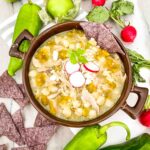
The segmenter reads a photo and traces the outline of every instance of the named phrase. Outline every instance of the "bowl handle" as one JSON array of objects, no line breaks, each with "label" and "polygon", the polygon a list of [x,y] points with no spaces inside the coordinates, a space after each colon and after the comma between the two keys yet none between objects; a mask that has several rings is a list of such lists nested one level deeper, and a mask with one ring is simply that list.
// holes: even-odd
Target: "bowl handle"
[{"label": "bowl handle", "polygon": [[133,107],[129,106],[126,101],[124,105],[122,108],[127,114],[130,114],[128,115],[132,117],[130,118],[136,119],[143,109],[145,103],[148,95],[148,90],[149,89],[145,88],[134,86],[131,91],[132,92],[137,94],[138,98],[138,100],[135,106]]},{"label": "bowl handle", "polygon": [[25,53],[21,52],[20,50],[19,52],[19,47],[23,40],[29,40],[30,43],[32,41],[34,37],[28,30],[24,30],[17,38],[14,43],[11,47],[9,53],[10,56],[18,58],[24,59],[25,55]]}]

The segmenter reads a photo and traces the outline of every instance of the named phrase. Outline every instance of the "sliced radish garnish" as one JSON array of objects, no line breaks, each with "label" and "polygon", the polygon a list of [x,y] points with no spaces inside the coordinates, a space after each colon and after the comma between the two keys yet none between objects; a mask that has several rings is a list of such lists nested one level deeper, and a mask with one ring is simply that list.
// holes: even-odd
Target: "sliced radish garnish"
[{"label": "sliced radish garnish", "polygon": [[73,64],[69,61],[67,61],[65,65],[65,69],[68,74],[71,74],[77,71],[79,71],[80,67],[80,65],[78,64]]},{"label": "sliced radish garnish", "polygon": [[85,81],[85,79],[83,75],[80,71],[76,71],[78,72],[74,72],[74,73],[70,75],[69,79],[72,86],[75,87],[82,87],[84,85]]},{"label": "sliced radish garnish", "polygon": [[95,73],[99,71],[99,67],[94,63],[93,62],[89,62],[83,65],[85,69],[89,71],[90,72],[95,72]]}]

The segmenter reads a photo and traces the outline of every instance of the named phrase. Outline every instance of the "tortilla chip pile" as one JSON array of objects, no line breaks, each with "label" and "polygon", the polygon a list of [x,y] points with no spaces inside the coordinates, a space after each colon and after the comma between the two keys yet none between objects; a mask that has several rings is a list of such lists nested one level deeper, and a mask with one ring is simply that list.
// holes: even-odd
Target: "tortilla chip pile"
[{"label": "tortilla chip pile", "polygon": [[[0,77],[0,97],[5,98],[13,98],[19,105],[21,109],[17,110],[13,115],[10,114],[7,109],[3,103],[0,104],[0,137],[5,136],[12,141],[19,145],[21,147],[13,148],[11,149],[14,150],[46,150],[47,148],[47,144],[50,139],[54,134],[60,126],[55,124],[54,122],[51,122],[42,116],[43,115],[38,114],[35,120],[34,127],[29,128],[25,128],[24,125],[24,119],[22,115],[22,110],[28,103],[29,105],[29,100],[25,92],[24,88],[22,84],[17,84],[15,80],[11,77],[8,74],[6,70]],[[0,145],[0,150],[7,150],[7,146],[4,144],[5,145]]]}]

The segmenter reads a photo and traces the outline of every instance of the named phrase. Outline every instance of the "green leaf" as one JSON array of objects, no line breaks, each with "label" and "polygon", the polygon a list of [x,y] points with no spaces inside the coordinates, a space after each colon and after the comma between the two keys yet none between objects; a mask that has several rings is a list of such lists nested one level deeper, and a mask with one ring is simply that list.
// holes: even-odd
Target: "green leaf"
[{"label": "green leaf", "polygon": [[150,109],[150,95],[148,95],[147,100],[145,104],[144,109],[146,110]]},{"label": "green leaf", "polygon": [[88,62],[86,58],[84,56],[80,56],[82,57],[79,57],[79,62],[83,63],[84,64]]},{"label": "green leaf", "polygon": [[102,23],[106,22],[109,18],[109,12],[106,8],[101,6],[96,6],[98,7],[94,7],[89,13],[86,18],[87,18],[88,21]]},{"label": "green leaf", "polygon": [[70,59],[70,62],[73,64],[80,63],[78,62],[83,63],[87,63],[88,62],[86,58],[84,58],[86,57],[82,55],[85,54],[86,51],[82,49],[78,48],[77,50],[68,50],[68,55]]},{"label": "green leaf", "polygon": [[141,68],[145,68],[150,69],[150,60],[146,60],[143,56],[135,51],[134,51],[127,49],[128,54],[130,59],[132,63],[132,72],[135,85],[137,82],[145,82],[145,80],[140,74],[140,70]]},{"label": "green leaf", "polygon": [[133,14],[134,10],[134,4],[131,2],[123,0],[116,0],[118,1],[114,1],[112,4],[112,6],[110,10],[110,15],[111,19],[113,19],[117,24],[123,28],[125,27],[125,23],[124,22],[121,18],[121,16],[132,14]]},{"label": "green leaf", "polygon": [[139,65],[138,64],[134,64],[132,67],[132,71],[134,83],[136,84],[138,82],[145,82],[145,80],[140,74],[140,69],[141,69]]},{"label": "green leaf", "polygon": [[74,64],[78,63],[78,60],[75,53],[72,53],[70,56],[70,61],[73,65]]},{"label": "green leaf", "polygon": [[139,68],[144,68],[142,67],[149,68],[150,68],[150,60],[146,60],[143,56],[135,51],[127,49],[128,54],[132,62],[133,63],[138,64]]},{"label": "green leaf", "polygon": [[131,2],[123,0],[116,0],[118,1],[114,1],[112,4],[111,11],[113,10],[117,11],[117,12],[119,15],[120,16],[126,15],[133,14],[134,10],[134,4]]},{"label": "green leaf", "polygon": [[83,55],[86,51],[82,49],[78,48],[76,51],[76,54],[79,56]]},{"label": "green leaf", "polygon": [[69,49],[67,52],[69,57],[72,55],[73,51],[74,50]]},{"label": "green leaf", "polygon": [[140,54],[135,51],[128,49],[127,51],[131,60],[131,61],[136,63],[136,62],[144,60],[144,57]]},{"label": "green leaf", "polygon": [[123,28],[125,27],[125,23],[124,22],[121,18],[119,13],[115,10],[111,11],[110,10],[110,15],[111,19],[117,23],[117,24]]}]

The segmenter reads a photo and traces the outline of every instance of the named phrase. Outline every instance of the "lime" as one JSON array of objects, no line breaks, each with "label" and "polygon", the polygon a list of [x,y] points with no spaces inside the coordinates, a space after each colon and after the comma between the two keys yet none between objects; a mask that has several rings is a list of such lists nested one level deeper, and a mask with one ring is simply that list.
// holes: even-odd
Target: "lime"
[{"label": "lime", "polygon": [[56,18],[60,18],[66,15],[67,15],[68,11],[74,7],[74,4],[72,0],[48,0],[46,7],[47,11],[51,16],[52,14],[52,17]]}]

